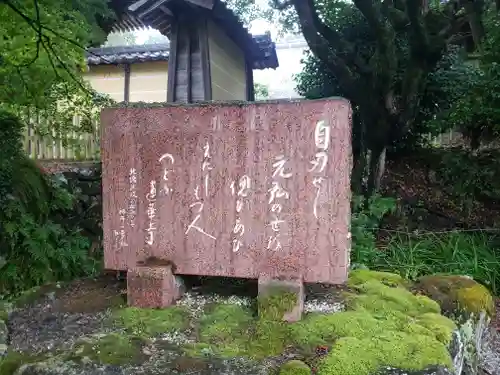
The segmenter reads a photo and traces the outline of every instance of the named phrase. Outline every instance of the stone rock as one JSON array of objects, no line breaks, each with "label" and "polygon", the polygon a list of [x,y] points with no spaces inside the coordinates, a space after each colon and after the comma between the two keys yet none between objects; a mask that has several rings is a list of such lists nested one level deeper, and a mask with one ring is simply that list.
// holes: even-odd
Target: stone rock
[{"label": "stone rock", "polygon": [[7,344],[8,336],[8,329],[6,324],[5,321],[1,320],[0,321],[0,345],[2,344],[6,345]]},{"label": "stone rock", "polygon": [[481,361],[479,367],[487,373],[485,374],[494,375],[500,375],[500,354],[498,351],[500,347],[500,332],[494,329],[489,328],[485,334],[483,338],[482,352],[481,357]]},{"label": "stone rock", "polygon": [[455,349],[454,357],[455,375],[475,375],[480,373],[480,365],[483,361],[485,341],[491,317],[495,312],[494,298],[486,287],[478,283],[468,276],[460,276],[432,275],[420,278],[413,287],[414,291],[428,296],[434,300],[438,301],[445,315],[455,320],[459,327],[457,333],[460,342]]},{"label": "stone rock", "polygon": [[6,344],[0,344],[0,359],[7,355],[8,348]]}]

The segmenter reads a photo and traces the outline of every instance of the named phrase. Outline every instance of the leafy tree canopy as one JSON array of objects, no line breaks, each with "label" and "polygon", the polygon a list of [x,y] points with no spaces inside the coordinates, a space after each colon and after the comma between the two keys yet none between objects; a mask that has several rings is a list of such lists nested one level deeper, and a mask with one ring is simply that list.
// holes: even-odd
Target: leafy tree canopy
[{"label": "leafy tree canopy", "polygon": [[[99,43],[105,39],[105,34],[98,28],[97,17],[113,17],[107,6],[107,0],[79,0],[69,1],[41,0],[4,0],[0,5],[0,44],[0,101],[1,107],[17,110],[28,107],[42,112],[53,120],[52,125],[62,131],[64,127],[71,126],[74,112],[85,117],[89,117],[95,105],[100,103],[100,98],[81,77],[86,68],[84,57],[85,48],[92,44]],[[65,110],[70,105],[75,111]],[[40,127],[39,131],[49,131]],[[89,125],[84,121],[83,126]]]},{"label": "leafy tree canopy", "polygon": [[[321,71],[335,91],[348,98],[356,111],[355,116],[359,126],[355,143],[356,170],[365,171],[365,159],[369,164],[368,193],[376,190],[383,172],[386,150],[394,142],[414,133],[422,117],[434,115],[433,105],[442,105],[443,97],[451,95],[445,85],[432,95],[425,95],[429,90],[438,88],[436,84],[445,77],[444,71],[448,72],[449,78],[460,74],[460,53],[456,46],[481,46],[485,34],[484,15],[487,9],[493,7],[493,1],[478,1],[450,0],[445,2],[428,0],[355,0],[348,2],[337,0],[270,0],[275,9],[279,11],[283,24],[290,27],[299,26],[316,61],[309,65],[311,76]],[[316,86],[316,96],[324,95],[328,87]],[[301,86],[303,92],[309,84],[302,79]],[[451,50],[454,56],[447,57]],[[362,173],[355,174],[361,179]]]}]

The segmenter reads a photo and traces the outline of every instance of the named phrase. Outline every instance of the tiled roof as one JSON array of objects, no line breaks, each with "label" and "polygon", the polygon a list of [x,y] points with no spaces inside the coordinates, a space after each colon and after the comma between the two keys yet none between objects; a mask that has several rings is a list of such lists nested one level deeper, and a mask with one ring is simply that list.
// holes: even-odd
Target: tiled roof
[{"label": "tiled roof", "polygon": [[[170,45],[167,43],[163,44],[158,44],[135,46],[111,47],[92,48],[87,51],[86,56],[87,64],[92,65],[119,64],[130,64],[142,62],[159,61],[166,61],[169,57]],[[279,66],[278,62],[275,45],[269,34],[264,34],[251,37],[255,42],[259,50],[260,58],[253,61],[253,69],[258,69],[275,68]]]},{"label": "tiled roof", "polygon": [[134,46],[112,47],[90,48],[86,54],[86,58],[88,65],[123,64],[129,64],[142,62],[159,61],[165,61],[169,59],[170,46],[167,42],[166,44],[158,44]]},{"label": "tiled roof", "polygon": [[[158,30],[164,35],[169,36],[171,31],[171,23],[177,14],[193,11],[195,7],[211,13],[211,17],[245,52],[246,56],[252,61],[254,69],[277,68],[279,65],[275,45],[268,34],[252,36],[244,26],[240,19],[220,0],[165,0],[161,1],[155,0],[136,0],[132,5],[130,0],[124,0],[120,3],[126,8],[121,8],[122,13],[119,20],[113,27],[113,31],[132,31],[148,26]],[[118,4],[118,0],[113,1]]]}]

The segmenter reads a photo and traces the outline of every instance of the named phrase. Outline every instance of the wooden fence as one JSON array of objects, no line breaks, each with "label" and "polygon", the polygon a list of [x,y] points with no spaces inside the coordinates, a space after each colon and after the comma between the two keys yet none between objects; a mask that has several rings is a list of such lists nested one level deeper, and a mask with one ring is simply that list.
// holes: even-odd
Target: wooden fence
[{"label": "wooden fence", "polygon": [[[38,118],[23,116],[27,125],[24,140],[24,148],[27,154],[33,159],[41,160],[68,161],[88,161],[100,159],[100,121],[96,120],[92,126],[93,132],[79,135],[74,132],[63,137],[60,136],[40,134],[36,129],[40,121],[48,121],[39,117]],[[429,140],[434,147],[444,147],[452,145],[462,141],[460,134],[454,131],[450,131],[435,137],[429,136]],[[73,116],[73,125],[78,126],[80,120],[78,116]]]},{"label": "wooden fence", "polygon": [[[35,118],[25,116],[24,118],[27,125],[25,129],[24,144],[24,149],[30,158],[39,160],[74,161],[97,160],[100,158],[100,144],[99,140],[100,130],[100,121],[96,120],[92,125],[92,133],[78,134],[74,132],[61,136],[56,136],[55,131],[50,134],[41,134],[37,129],[37,125],[42,121],[46,123],[48,120],[39,117]],[[78,126],[80,119],[78,116],[73,116],[73,125]]]}]

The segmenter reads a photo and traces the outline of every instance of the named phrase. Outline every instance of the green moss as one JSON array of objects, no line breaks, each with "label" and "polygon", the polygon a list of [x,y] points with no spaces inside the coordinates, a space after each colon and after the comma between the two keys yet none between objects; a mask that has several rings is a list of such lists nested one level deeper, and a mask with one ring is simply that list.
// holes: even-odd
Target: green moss
[{"label": "green moss", "polygon": [[0,359],[0,375],[12,375],[16,372],[18,368],[25,364],[35,363],[43,360],[46,358],[42,355],[34,355],[27,353],[22,353],[11,351],[9,351],[7,355],[2,359]]},{"label": "green moss", "polygon": [[0,301],[0,320],[7,321],[9,316],[9,312],[12,310],[12,306],[11,304],[6,302]]},{"label": "green moss", "polygon": [[[331,314],[311,314],[301,321],[290,326],[292,341],[305,350],[310,351],[318,345],[332,346],[330,354],[318,365],[319,373],[325,375],[347,374],[360,375],[373,373],[383,366],[393,366],[407,370],[422,369],[429,365],[451,366],[451,359],[447,349],[456,326],[454,322],[439,314],[440,308],[438,304],[425,296],[415,295],[403,287],[404,283],[398,282],[387,283],[391,278],[387,274],[378,275],[361,269],[363,278],[357,276],[349,284],[354,291],[346,296],[348,303],[348,311]],[[393,281],[399,278],[395,275]]]},{"label": "green moss", "polygon": [[437,339],[441,342],[445,344],[449,344],[453,337],[453,332],[458,328],[454,322],[448,318],[444,317],[443,315],[432,313],[426,313],[418,317],[417,321],[418,325],[422,326],[433,332]]},{"label": "green moss", "polygon": [[[188,354],[196,356],[202,356],[211,353],[227,358],[238,356],[246,356],[258,359],[272,355],[276,355],[282,352],[288,336],[288,330],[286,324],[280,320],[276,321],[268,319],[254,319],[250,310],[238,305],[218,304],[209,309],[206,314],[200,319],[199,338],[202,343],[186,345],[185,349]],[[271,308],[270,311],[276,312],[278,309]]]},{"label": "green moss", "polygon": [[374,373],[384,366],[391,366],[407,370],[420,370],[432,365],[440,364],[451,368],[452,364],[450,356],[446,346],[429,336],[408,334],[401,332],[393,332],[365,338],[345,337],[337,340],[327,357],[318,364],[318,375],[368,375]]},{"label": "green moss", "polygon": [[470,313],[476,314],[476,315],[484,311],[490,316],[494,315],[495,311],[495,306],[493,297],[486,287],[480,284],[476,284],[476,285],[469,287],[458,289],[456,293],[457,300],[459,308],[463,309]]},{"label": "green moss", "polygon": [[138,337],[116,334],[109,334],[98,338],[83,340],[77,343],[69,357],[72,360],[79,360],[86,357],[102,364],[118,365],[129,364],[139,364],[144,362],[148,358],[143,354],[142,349],[145,344],[144,340]]},{"label": "green moss", "polygon": [[171,333],[177,331],[181,331],[185,329],[189,326],[189,314],[186,309],[180,306],[174,306],[164,309],[145,309],[133,307],[129,307],[115,311],[113,315],[114,321],[126,328],[129,333],[140,335],[158,335],[164,333]]},{"label": "green moss", "polygon": [[210,342],[215,343],[222,342],[226,342],[235,338],[247,338],[249,333],[249,326],[253,319],[250,311],[238,305],[222,304],[214,306],[210,312],[201,318],[200,323],[200,338],[205,342]]},{"label": "green moss", "polygon": [[409,283],[399,275],[391,273],[385,272],[372,271],[367,269],[357,269],[349,272],[349,277],[348,282],[348,286],[353,287],[364,284],[368,281],[376,281],[385,285],[392,287],[400,286],[405,288]]},{"label": "green moss", "polygon": [[290,299],[297,296],[285,294],[285,299],[280,299],[276,293],[260,299],[261,313],[258,319],[255,319],[249,309],[238,305],[218,304],[210,307],[201,318],[198,331],[199,343],[186,345],[184,349],[187,354],[193,356],[204,356],[208,354],[214,354],[226,358],[238,356],[245,356],[256,359],[264,358],[268,356],[281,354],[288,340],[289,333],[287,324],[282,321],[283,314],[291,308]]},{"label": "green moss", "polygon": [[200,322],[199,335],[200,343],[184,347],[188,355],[248,356],[257,359],[283,353],[287,347],[292,346],[300,350],[303,355],[312,355],[318,345],[324,345],[331,348],[330,353],[317,364],[321,375],[351,374],[360,375],[373,373],[383,366],[393,366],[408,370],[418,370],[430,365],[451,366],[451,359],[447,349],[456,326],[454,322],[440,314],[440,305],[426,296],[413,294],[405,287],[407,283],[396,275],[359,270],[349,280],[350,292],[346,294],[347,310],[339,313],[325,314],[314,313],[306,315],[301,321],[291,324],[282,321],[283,314],[295,305],[296,295],[285,290],[278,290],[258,299],[259,319],[254,319],[248,308],[231,305],[217,305],[208,310]]},{"label": "green moss", "polygon": [[293,360],[286,362],[281,368],[278,375],[309,375],[311,374],[311,370],[304,362],[297,360]]},{"label": "green moss", "polygon": [[277,321],[281,321],[286,313],[292,310],[292,309],[296,304],[298,296],[294,293],[289,291],[290,290],[277,286],[269,287],[266,294],[258,297],[258,313],[260,319]]},{"label": "green moss", "polygon": [[423,277],[418,280],[414,287],[415,290],[428,296],[439,303],[444,311],[451,315],[455,315],[463,313],[467,315],[474,314],[476,315],[482,311],[485,311],[490,316],[494,315],[495,311],[495,306],[493,297],[486,287],[467,277],[450,275],[433,275]]},{"label": "green moss", "polygon": [[211,345],[216,345],[217,349],[216,351],[220,354],[226,357],[235,356],[246,352],[246,345],[250,331],[250,325],[253,319],[250,311],[245,308],[238,305],[220,304],[214,306],[200,321],[200,329],[199,336],[202,341]]}]

